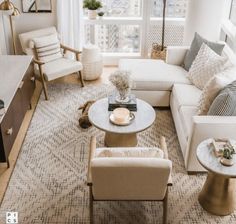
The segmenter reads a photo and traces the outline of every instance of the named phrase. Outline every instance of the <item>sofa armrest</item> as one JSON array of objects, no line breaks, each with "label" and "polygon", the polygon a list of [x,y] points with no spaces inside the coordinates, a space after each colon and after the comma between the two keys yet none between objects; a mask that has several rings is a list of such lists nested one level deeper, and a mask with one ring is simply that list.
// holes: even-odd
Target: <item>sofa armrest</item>
[{"label": "sofa armrest", "polygon": [[167,49],[166,58],[166,62],[167,64],[178,65],[182,65],[184,61],[184,58],[187,52],[187,50],[190,48],[187,46],[168,46]]},{"label": "sofa armrest", "polygon": [[187,149],[185,158],[185,165],[188,171],[202,171],[206,170],[198,163],[196,156],[196,150],[198,146],[202,141],[207,139],[210,138],[228,138],[235,139],[236,137],[235,132],[236,134],[236,116],[193,116],[193,122],[191,135],[189,136]]}]

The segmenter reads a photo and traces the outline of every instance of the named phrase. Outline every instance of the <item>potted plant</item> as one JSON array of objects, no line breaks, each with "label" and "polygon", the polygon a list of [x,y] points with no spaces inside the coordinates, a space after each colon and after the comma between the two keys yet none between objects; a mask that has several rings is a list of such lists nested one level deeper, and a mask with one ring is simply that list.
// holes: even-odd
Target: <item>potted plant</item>
[{"label": "potted plant", "polygon": [[228,144],[226,145],[225,145],[222,151],[222,157],[220,161],[223,165],[229,166],[233,165],[233,154],[235,154],[235,150],[233,146]]},{"label": "potted plant", "polygon": [[84,0],[83,3],[83,8],[87,8],[88,10],[88,18],[91,19],[96,19],[97,15],[97,9],[102,8],[102,3],[100,1],[94,0]]}]

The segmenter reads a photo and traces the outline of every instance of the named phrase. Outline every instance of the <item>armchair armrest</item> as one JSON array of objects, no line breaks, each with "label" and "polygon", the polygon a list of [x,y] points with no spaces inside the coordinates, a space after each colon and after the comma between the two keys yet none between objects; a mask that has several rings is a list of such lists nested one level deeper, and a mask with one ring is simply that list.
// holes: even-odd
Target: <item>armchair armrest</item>
[{"label": "armchair armrest", "polygon": [[92,185],[91,172],[91,161],[94,157],[94,155],[96,148],[96,139],[94,136],[91,138],[90,145],[89,153],[88,164],[87,179],[87,185],[90,186]]},{"label": "armchair armrest", "polygon": [[166,58],[166,62],[167,64],[178,65],[182,65],[184,61],[185,56],[187,52],[187,50],[190,48],[187,46],[168,46],[167,49]]},{"label": "armchair armrest", "polygon": [[64,54],[68,51],[69,51],[75,54],[76,56],[76,60],[79,60],[79,54],[80,54],[83,52],[69,47],[62,44],[60,45],[63,50]]},{"label": "armchair armrest", "polygon": [[236,131],[236,116],[193,116],[193,121],[192,130],[188,140],[188,144],[185,157],[185,165],[188,171],[205,171],[205,169],[201,166],[197,160],[196,155],[196,150],[198,146],[202,141],[207,139],[210,138],[230,138],[235,139],[236,137],[235,135]]},{"label": "armchair armrest", "polygon": [[36,59],[33,59],[33,62],[40,66],[44,65],[45,63],[40,61]]}]

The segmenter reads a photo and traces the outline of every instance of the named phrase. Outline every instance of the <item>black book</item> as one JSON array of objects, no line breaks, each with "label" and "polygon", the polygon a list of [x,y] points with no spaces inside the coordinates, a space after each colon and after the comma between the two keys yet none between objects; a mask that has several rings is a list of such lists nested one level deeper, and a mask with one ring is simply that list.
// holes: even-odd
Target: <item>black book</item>
[{"label": "black book", "polygon": [[113,94],[113,95],[108,96],[108,110],[111,111],[112,111],[117,108],[121,108],[120,107],[129,109],[131,111],[137,111],[137,103],[135,95],[133,94],[130,95],[130,100],[128,102],[120,103],[122,102],[117,102],[116,99],[116,95]]}]

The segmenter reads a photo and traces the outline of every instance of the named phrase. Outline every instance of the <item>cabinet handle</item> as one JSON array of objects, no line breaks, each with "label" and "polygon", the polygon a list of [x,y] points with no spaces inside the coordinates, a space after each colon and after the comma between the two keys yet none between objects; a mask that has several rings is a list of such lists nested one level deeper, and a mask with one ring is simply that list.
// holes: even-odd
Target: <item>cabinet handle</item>
[{"label": "cabinet handle", "polygon": [[12,135],[13,133],[13,128],[9,128],[11,129],[7,129],[6,134],[8,135]]},{"label": "cabinet handle", "polygon": [[23,87],[24,83],[24,81],[21,81],[20,85],[19,85],[18,89],[21,89]]},{"label": "cabinet handle", "polygon": [[35,77],[31,77],[30,79],[33,83],[35,81]]}]

